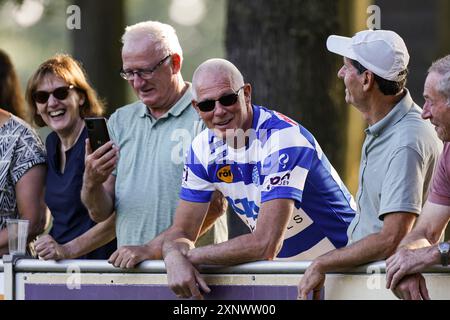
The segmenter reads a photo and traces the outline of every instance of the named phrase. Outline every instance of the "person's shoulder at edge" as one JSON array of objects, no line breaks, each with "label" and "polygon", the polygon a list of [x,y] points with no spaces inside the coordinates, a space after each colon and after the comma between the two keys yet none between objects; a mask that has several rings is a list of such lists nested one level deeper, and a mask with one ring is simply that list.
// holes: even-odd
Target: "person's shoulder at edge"
[{"label": "person's shoulder at edge", "polygon": [[25,121],[18,117],[12,115],[11,120],[17,128],[15,130],[15,134],[19,134],[22,138],[19,139],[20,143],[18,144],[21,150],[27,150],[31,149],[33,152],[26,152],[27,157],[21,157],[21,160],[28,159],[31,166],[38,164],[42,164],[46,162],[46,158],[47,154],[45,146],[42,141],[42,140],[33,127]]},{"label": "person's shoulder at edge", "polygon": [[36,143],[40,146],[44,146],[42,140],[34,128],[28,123],[24,120],[16,116],[12,115],[11,116],[11,120],[19,127],[21,131],[19,132],[22,134],[31,136]]}]

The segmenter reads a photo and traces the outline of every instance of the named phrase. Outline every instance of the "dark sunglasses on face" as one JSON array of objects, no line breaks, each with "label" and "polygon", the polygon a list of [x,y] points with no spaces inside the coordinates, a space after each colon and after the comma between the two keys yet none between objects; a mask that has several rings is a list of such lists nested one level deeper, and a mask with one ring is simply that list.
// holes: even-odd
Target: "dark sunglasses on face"
[{"label": "dark sunglasses on face", "polygon": [[207,100],[200,102],[196,104],[200,111],[205,112],[209,112],[214,110],[216,101],[220,101],[218,102],[223,106],[227,107],[232,105],[235,104],[238,98],[240,92],[244,87],[243,85],[242,87],[238,89],[235,93],[225,95],[216,100]]},{"label": "dark sunglasses on face", "polygon": [[55,98],[59,100],[63,100],[66,99],[69,94],[69,91],[75,87],[71,85],[69,86],[65,86],[56,88],[56,89],[51,92],[43,91],[37,91],[32,94],[32,96],[35,102],[42,104],[46,103],[51,95]]}]

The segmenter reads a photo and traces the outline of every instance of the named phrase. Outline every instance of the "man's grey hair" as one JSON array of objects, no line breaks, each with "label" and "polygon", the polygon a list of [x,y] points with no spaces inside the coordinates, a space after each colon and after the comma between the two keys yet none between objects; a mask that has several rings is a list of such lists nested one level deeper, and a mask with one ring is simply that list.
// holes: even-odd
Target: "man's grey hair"
[{"label": "man's grey hair", "polygon": [[129,42],[138,41],[142,39],[147,39],[155,44],[155,49],[162,52],[164,56],[175,53],[179,55],[182,60],[183,54],[175,29],[171,26],[167,24],[156,21],[145,21],[129,26],[127,26],[121,40],[124,46]]},{"label": "man's grey hair", "polygon": [[192,93],[194,100],[197,100],[197,86],[200,81],[201,75],[208,72],[212,72],[225,75],[229,77],[231,84],[234,88],[232,89],[237,90],[244,85],[244,79],[241,72],[239,70],[234,64],[227,60],[218,58],[213,58],[206,61],[199,65],[194,72],[192,80]]},{"label": "man's grey hair", "polygon": [[447,101],[447,105],[450,106],[450,54],[434,62],[433,63],[428,70],[428,74],[433,72],[438,74],[442,76],[442,77],[437,86],[436,90],[445,97]]}]

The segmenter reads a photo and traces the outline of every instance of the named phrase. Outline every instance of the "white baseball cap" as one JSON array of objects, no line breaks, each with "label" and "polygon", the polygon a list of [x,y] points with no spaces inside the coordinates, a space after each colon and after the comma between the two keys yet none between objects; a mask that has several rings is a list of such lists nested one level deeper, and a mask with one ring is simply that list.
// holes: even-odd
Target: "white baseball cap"
[{"label": "white baseball cap", "polygon": [[357,61],[367,69],[384,79],[397,82],[402,80],[406,77],[406,73],[402,71],[407,69],[410,57],[403,39],[396,32],[385,30],[364,30],[355,34],[352,38],[334,35],[329,36],[326,44],[328,50],[343,56]]}]

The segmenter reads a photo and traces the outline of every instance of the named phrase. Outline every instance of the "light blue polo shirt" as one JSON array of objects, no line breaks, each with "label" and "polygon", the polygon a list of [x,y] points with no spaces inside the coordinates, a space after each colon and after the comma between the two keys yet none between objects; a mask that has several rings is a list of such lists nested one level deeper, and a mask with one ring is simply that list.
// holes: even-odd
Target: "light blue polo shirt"
[{"label": "light blue polo shirt", "polygon": [[359,185],[356,198],[358,213],[348,229],[349,243],[357,241],[373,233],[379,232],[383,225],[383,218],[385,214],[396,212],[420,213],[426,196],[432,173],[442,148],[442,143],[438,138],[432,125],[421,118],[422,109],[414,103],[407,89],[406,95],[384,118],[365,130],[366,136],[362,149],[359,177]]},{"label": "light blue polo shirt", "polygon": [[115,191],[116,229],[118,246],[127,245],[139,245],[148,242],[171,225],[178,202],[185,156],[192,140],[204,128],[204,124],[191,104],[192,97],[190,87],[179,101],[162,117],[155,119],[149,112],[147,107],[141,101],[119,108],[110,118],[108,124],[112,139],[119,147],[120,156],[115,174],[116,178]]}]

